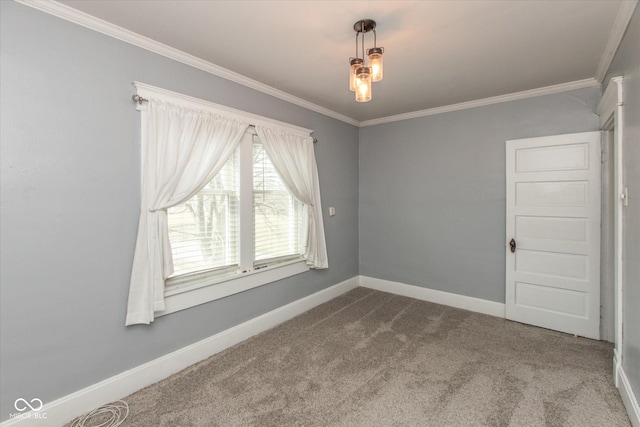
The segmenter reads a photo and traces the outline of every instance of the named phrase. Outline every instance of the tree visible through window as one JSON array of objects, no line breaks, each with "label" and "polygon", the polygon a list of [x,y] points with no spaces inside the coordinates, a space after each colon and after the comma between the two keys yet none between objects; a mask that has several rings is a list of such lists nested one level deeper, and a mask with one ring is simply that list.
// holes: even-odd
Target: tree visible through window
[{"label": "tree visible through window", "polygon": [[188,201],[168,209],[168,226],[174,264],[174,276],[204,270],[236,265],[239,263],[239,203],[240,197],[239,174],[239,157],[237,149],[226,163],[221,171],[198,193]]},{"label": "tree visible through window", "polygon": [[253,200],[254,222],[254,260],[259,261],[298,254],[302,252],[300,245],[300,238],[303,224],[302,215],[303,204],[293,197],[285,187],[272,164],[262,144],[254,136],[253,151]]}]

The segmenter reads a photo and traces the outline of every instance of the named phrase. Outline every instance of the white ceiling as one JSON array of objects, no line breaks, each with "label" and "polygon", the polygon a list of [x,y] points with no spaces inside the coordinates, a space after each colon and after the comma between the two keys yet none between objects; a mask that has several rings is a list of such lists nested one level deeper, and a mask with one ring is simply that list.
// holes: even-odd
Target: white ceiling
[{"label": "white ceiling", "polygon": [[[624,0],[548,1],[250,1],[95,0],[91,1],[63,0],[63,4],[87,13],[307,101],[358,121],[364,121],[588,79],[598,78],[599,65],[612,55],[609,39],[620,24],[620,17],[616,18]],[[377,22],[378,45],[385,48],[385,80],[373,84],[373,100],[368,103],[355,103],[353,92],[348,91],[348,59],[355,54],[354,21],[369,17]],[[367,47],[372,47],[372,39],[367,36]]]}]

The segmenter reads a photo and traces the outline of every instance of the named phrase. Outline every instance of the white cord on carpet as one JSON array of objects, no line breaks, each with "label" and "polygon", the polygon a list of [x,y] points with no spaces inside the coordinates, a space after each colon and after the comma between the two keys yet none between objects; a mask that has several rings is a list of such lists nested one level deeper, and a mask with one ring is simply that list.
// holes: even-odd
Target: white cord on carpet
[{"label": "white cord on carpet", "polygon": [[[126,402],[120,400],[118,401],[103,405],[93,410],[87,414],[74,420],[70,427],[116,427],[121,425],[125,420],[129,414],[129,408]],[[100,424],[90,424],[91,420],[94,418],[104,419],[104,414],[110,414],[110,418]]]}]

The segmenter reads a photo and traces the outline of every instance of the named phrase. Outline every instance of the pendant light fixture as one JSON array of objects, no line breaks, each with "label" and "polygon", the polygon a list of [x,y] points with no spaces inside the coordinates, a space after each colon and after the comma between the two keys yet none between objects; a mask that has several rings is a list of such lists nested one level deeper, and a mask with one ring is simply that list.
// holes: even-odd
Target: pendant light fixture
[{"label": "pendant light fixture", "polygon": [[[384,48],[377,47],[376,32],[376,22],[370,19],[364,19],[356,22],[353,27],[356,34],[356,57],[350,58],[349,77],[349,86],[350,90],[355,92],[355,98],[357,102],[369,102],[372,98],[372,82],[377,82],[383,79],[383,56]],[[372,31],[374,35],[374,46],[366,51],[369,62],[366,66],[365,57],[365,34]],[[358,38],[362,36],[361,47],[361,56],[358,56]]]}]

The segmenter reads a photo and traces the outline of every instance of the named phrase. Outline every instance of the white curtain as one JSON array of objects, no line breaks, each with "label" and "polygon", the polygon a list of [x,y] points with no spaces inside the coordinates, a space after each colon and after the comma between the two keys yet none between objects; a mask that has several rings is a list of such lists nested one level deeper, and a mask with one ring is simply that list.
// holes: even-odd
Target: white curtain
[{"label": "white curtain", "polygon": [[277,129],[256,126],[256,131],[271,161],[287,189],[299,200],[305,204],[308,217],[308,226],[307,239],[303,256],[309,266],[313,268],[328,268],[328,264],[317,168],[312,138]]},{"label": "white curtain", "polygon": [[126,325],[137,324],[148,324],[154,320],[154,312],[165,310],[164,293],[165,279],[173,273],[173,264],[169,239],[166,209],[188,200],[205,186],[218,173],[237,146],[250,123],[227,118],[202,111],[190,109],[150,99],[147,112],[143,112],[142,145],[142,190],[141,211],[130,285]]}]

